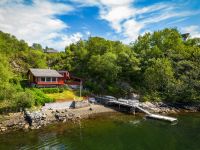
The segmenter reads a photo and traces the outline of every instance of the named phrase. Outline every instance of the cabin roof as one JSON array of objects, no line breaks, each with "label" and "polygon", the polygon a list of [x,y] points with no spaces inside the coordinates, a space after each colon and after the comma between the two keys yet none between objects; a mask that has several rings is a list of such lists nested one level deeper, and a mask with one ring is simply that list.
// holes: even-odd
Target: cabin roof
[{"label": "cabin roof", "polygon": [[57,70],[45,69],[32,68],[30,69],[29,69],[32,74],[36,77],[64,77],[56,71]]}]

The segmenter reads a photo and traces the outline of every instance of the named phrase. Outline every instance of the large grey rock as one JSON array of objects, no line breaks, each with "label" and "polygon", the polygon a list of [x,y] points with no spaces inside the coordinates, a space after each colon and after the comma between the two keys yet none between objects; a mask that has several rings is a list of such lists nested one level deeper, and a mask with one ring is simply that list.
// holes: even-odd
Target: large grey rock
[{"label": "large grey rock", "polygon": [[72,105],[73,107],[74,108],[79,108],[88,107],[89,105],[89,104],[88,100],[85,100],[81,101],[74,101]]}]

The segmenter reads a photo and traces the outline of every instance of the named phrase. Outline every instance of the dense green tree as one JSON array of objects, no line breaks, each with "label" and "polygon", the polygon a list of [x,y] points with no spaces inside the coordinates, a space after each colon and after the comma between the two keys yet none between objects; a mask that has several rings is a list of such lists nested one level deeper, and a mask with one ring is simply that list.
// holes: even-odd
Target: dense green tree
[{"label": "dense green tree", "polygon": [[168,59],[164,58],[160,58],[158,59],[152,59],[151,62],[152,64],[146,69],[144,73],[145,85],[149,90],[155,91],[157,90],[163,92],[167,89],[168,83],[169,85],[171,81],[172,83],[174,78],[174,72],[171,63]]},{"label": "dense green tree", "polygon": [[120,91],[116,88],[120,88],[119,84],[123,82],[127,82],[132,80],[135,73],[140,69],[138,66],[140,61],[136,57],[136,55],[131,49],[128,45],[125,45],[118,41],[112,41],[108,40],[98,37],[91,37],[86,41],[80,41],[74,44],[72,44],[66,48],[66,60],[72,67],[70,68],[73,73],[80,76],[86,80],[85,83],[91,90],[95,89],[95,91],[101,92],[105,92],[113,91],[115,95]]},{"label": "dense green tree", "polygon": [[[199,60],[199,55],[200,51],[198,39],[190,39],[186,41],[183,41],[180,33],[175,29],[165,29],[160,31],[157,31],[151,34],[147,32],[144,36],[140,36],[136,42],[131,44],[132,48],[136,53],[138,58],[141,62],[141,68],[140,77],[141,83],[140,87],[143,86],[142,91],[140,91],[146,95],[151,95],[155,96],[160,97],[159,100],[184,101],[199,101],[200,99],[198,92],[199,88],[199,77],[200,79],[199,69],[198,69],[200,65]],[[147,97],[151,100],[152,96]]]}]

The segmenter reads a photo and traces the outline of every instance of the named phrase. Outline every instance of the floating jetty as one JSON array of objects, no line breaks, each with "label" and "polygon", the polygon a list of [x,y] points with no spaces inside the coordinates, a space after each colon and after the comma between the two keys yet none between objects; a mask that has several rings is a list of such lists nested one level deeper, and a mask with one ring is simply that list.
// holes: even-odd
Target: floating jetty
[{"label": "floating jetty", "polygon": [[165,116],[156,114],[152,114],[145,116],[148,118],[154,119],[167,121],[172,122],[177,122],[178,121],[177,118]]},{"label": "floating jetty", "polygon": [[165,116],[158,114],[154,114],[150,112],[147,110],[146,110],[140,106],[140,104],[139,100],[135,100],[119,99],[115,99],[112,97],[108,97],[109,96],[105,97],[95,97],[99,102],[110,105],[112,104],[116,104],[119,105],[119,110],[121,105],[126,107],[133,108],[135,113],[135,109],[137,109],[146,114],[146,118],[154,119],[158,120],[162,120],[170,122],[176,122],[178,121],[177,118]]},{"label": "floating jetty", "polygon": [[172,122],[177,122],[178,121],[177,118],[166,116],[162,116],[164,115],[150,113],[150,112],[138,106],[136,106],[136,108],[145,113],[146,115],[147,113],[146,117],[151,119],[162,120]]}]

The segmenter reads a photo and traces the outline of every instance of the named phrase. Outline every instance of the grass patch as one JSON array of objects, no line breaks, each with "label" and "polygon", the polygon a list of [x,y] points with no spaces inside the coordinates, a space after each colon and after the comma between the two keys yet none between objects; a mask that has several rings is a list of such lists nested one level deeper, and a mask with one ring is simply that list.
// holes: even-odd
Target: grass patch
[{"label": "grass patch", "polygon": [[75,94],[77,93],[71,90],[65,90],[61,93],[54,93],[46,94],[47,96],[56,100],[57,101],[63,101],[78,100],[76,101],[80,100],[83,100],[83,97],[80,97]]}]

